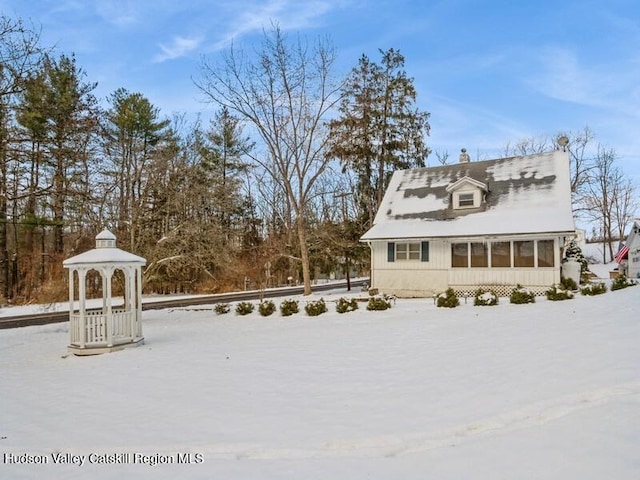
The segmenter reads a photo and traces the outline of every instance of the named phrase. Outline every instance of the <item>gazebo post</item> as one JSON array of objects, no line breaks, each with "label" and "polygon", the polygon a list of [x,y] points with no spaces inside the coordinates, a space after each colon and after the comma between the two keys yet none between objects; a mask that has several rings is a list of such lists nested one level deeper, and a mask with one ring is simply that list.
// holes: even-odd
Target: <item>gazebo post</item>
[{"label": "gazebo post", "polygon": [[84,269],[79,269],[78,274],[79,286],[78,284],[79,292],[79,314],[80,322],[79,320],[80,336],[80,347],[85,349],[86,341],[86,273]]},{"label": "gazebo post", "polygon": [[125,284],[125,311],[132,315],[132,321],[128,324],[129,331],[129,335],[133,337],[137,335],[136,322],[135,316],[136,314],[133,303],[134,299],[135,275],[135,270],[128,266],[125,272],[126,281]]},{"label": "gazebo post", "polygon": [[114,331],[112,308],[112,289],[111,282],[113,271],[111,268],[106,269],[106,285],[103,285],[103,291],[106,291],[106,308],[104,312],[105,316],[106,333],[107,341],[107,347],[113,347],[113,329]]},{"label": "gazebo post", "polygon": [[142,326],[141,322],[142,318],[142,276],[141,269],[137,267],[135,274],[137,287],[135,315],[136,325],[136,336],[142,336]]}]

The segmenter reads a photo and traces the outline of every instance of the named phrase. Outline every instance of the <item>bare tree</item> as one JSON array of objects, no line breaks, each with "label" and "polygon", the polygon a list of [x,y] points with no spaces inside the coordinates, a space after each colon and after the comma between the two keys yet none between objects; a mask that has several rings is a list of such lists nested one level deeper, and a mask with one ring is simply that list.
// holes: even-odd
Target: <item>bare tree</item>
[{"label": "bare tree", "polygon": [[585,193],[583,197],[583,202],[591,220],[599,226],[603,237],[603,261],[607,263],[607,250],[609,254],[609,260],[613,259],[613,232],[615,224],[614,207],[618,191],[623,178],[622,171],[615,165],[616,153],[611,149],[599,146],[593,167],[589,172],[589,177],[585,185]]},{"label": "bare tree", "polygon": [[222,57],[222,66],[215,65],[205,58],[201,66],[201,80],[195,83],[208,100],[236,114],[254,127],[264,149],[264,155],[256,154],[252,159],[283,187],[294,211],[302,265],[305,295],[311,292],[310,266],[305,212],[317,181],[325,171],[329,161],[324,154],[326,139],[323,120],[339,99],[339,87],[331,82],[331,71],[336,51],[321,39],[311,46],[299,38],[291,43],[275,25],[270,31],[265,31],[262,46],[253,58],[232,46]]},{"label": "bare tree", "polygon": [[13,140],[10,136],[12,121],[12,110],[17,94],[23,91],[25,85],[24,81],[27,77],[39,64],[42,52],[39,44],[40,40],[38,31],[26,25],[20,20],[15,20],[0,14],[0,283],[2,283],[2,296],[7,299],[11,296],[11,287],[12,281],[10,273],[9,235],[8,224],[10,216],[10,210],[15,206],[9,201],[10,194],[9,164],[11,161],[10,144]]},{"label": "bare tree", "polygon": [[437,161],[440,165],[447,165],[449,161],[449,152],[445,150],[445,151],[442,152],[438,151],[434,151]]},{"label": "bare tree", "polygon": [[554,140],[554,145],[558,148],[557,139],[564,135],[568,138],[570,142],[567,148],[570,154],[571,170],[571,190],[574,196],[579,196],[582,192],[584,186],[588,179],[588,174],[593,165],[593,157],[590,152],[593,146],[595,138],[595,133],[586,125],[581,131],[565,134],[559,133]]},{"label": "bare tree", "polygon": [[[592,179],[589,174],[594,165],[595,133],[586,125],[582,130],[574,132],[559,132],[555,135],[550,137],[546,136],[530,137],[519,140],[514,144],[509,143],[504,147],[504,156],[539,154],[554,149],[558,150],[566,148],[569,154],[570,164],[570,175],[573,209],[575,215],[588,214],[589,207],[584,197],[589,195],[587,185]],[[566,137],[569,141],[567,146],[559,145],[558,140],[562,137]]]},{"label": "bare tree", "polygon": [[614,221],[616,225],[618,237],[621,241],[624,237],[626,226],[635,218],[635,214],[640,206],[637,197],[637,189],[633,182],[629,178],[623,180],[616,187],[616,193],[614,197],[613,212]]}]

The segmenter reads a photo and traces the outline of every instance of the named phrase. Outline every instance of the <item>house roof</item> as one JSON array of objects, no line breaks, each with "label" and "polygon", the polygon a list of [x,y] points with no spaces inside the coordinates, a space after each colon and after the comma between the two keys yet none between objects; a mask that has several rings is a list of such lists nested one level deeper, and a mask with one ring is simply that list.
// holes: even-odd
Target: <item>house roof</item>
[{"label": "house roof", "polygon": [[[417,238],[457,237],[550,233],[574,233],[575,227],[572,212],[568,152],[554,151],[547,153],[400,171],[394,172],[374,221],[373,227],[363,235],[362,240]],[[454,211],[450,195],[465,177],[472,180],[471,184],[487,186],[481,207]]]},{"label": "house roof", "polygon": [[625,242],[630,248],[636,246],[640,247],[640,218],[635,218]]}]

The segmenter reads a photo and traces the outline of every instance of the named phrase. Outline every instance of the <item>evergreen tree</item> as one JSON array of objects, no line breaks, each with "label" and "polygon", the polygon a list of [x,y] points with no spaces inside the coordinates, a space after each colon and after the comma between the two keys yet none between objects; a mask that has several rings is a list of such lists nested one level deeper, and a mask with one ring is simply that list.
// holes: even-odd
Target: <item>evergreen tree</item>
[{"label": "evergreen tree", "polygon": [[581,273],[588,271],[588,261],[584,256],[581,249],[575,240],[571,240],[565,249],[565,257],[562,262],[565,262],[570,259],[574,259],[581,264]]},{"label": "evergreen tree", "polygon": [[108,174],[114,187],[117,198],[114,215],[117,220],[116,235],[123,240],[129,236],[129,250],[137,251],[137,244],[140,240],[140,223],[144,208],[148,205],[153,188],[148,175],[154,171],[153,162],[159,158],[164,161],[164,148],[171,148],[172,139],[168,120],[160,119],[160,111],[140,93],[131,93],[120,87],[108,98],[112,108],[106,112],[105,139],[105,152],[111,163],[111,170]]},{"label": "evergreen tree", "polygon": [[412,79],[403,71],[405,58],[398,50],[390,49],[385,52],[381,51],[381,63],[377,64],[364,55],[360,59],[358,66],[352,70],[343,88],[343,98],[339,110],[341,115],[330,123],[330,156],[341,161],[344,171],[351,171],[356,175],[360,209],[366,225],[371,225],[393,170],[423,167],[430,152],[425,138],[429,133],[428,113],[419,111],[415,106],[416,92]]}]

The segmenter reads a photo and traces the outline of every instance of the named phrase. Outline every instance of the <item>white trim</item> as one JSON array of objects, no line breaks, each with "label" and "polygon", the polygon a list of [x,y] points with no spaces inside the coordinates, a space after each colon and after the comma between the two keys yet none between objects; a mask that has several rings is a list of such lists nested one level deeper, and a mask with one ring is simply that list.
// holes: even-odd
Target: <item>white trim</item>
[{"label": "white trim", "polygon": [[478,189],[485,191],[488,189],[487,185],[468,176],[464,176],[455,182],[446,187],[446,192],[451,193],[459,189],[464,185],[469,185]]}]

